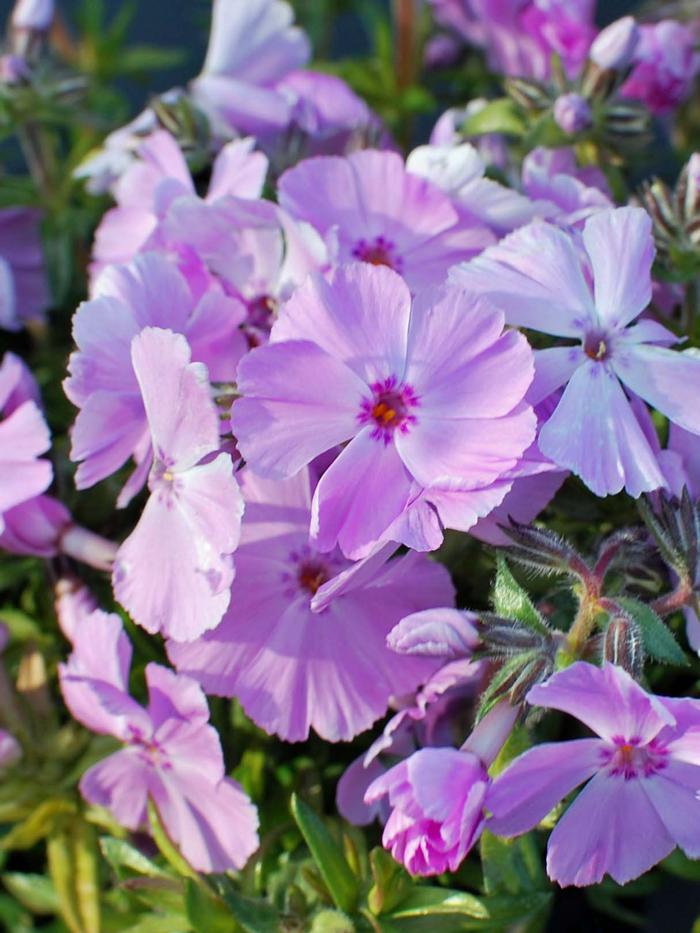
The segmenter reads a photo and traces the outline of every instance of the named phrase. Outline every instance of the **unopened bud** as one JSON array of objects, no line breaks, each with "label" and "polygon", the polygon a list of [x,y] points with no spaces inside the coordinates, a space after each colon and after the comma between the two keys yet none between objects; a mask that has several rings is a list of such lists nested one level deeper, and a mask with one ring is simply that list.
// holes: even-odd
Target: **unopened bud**
[{"label": "unopened bud", "polygon": [[0,729],[0,772],[10,767],[18,761],[22,754],[20,746],[16,739],[9,733],[4,730]]},{"label": "unopened bud", "polygon": [[600,32],[590,48],[589,59],[601,69],[621,71],[627,68],[631,63],[640,38],[640,30],[633,16],[626,16],[614,22]]},{"label": "unopened bud", "polygon": [[644,652],[642,638],[637,624],[630,618],[623,616],[614,616],[610,621],[604,634],[602,650],[603,659],[622,668],[635,678],[641,676],[644,665]]},{"label": "unopened bud", "polygon": [[54,0],[18,0],[14,8],[11,19],[12,26],[16,29],[29,30],[40,32],[47,31],[53,22],[54,14]]},{"label": "unopened bud", "polygon": [[555,102],[553,110],[554,119],[562,130],[569,135],[574,135],[588,129],[592,124],[592,112],[589,102],[583,97],[576,93],[569,93],[560,96]]}]

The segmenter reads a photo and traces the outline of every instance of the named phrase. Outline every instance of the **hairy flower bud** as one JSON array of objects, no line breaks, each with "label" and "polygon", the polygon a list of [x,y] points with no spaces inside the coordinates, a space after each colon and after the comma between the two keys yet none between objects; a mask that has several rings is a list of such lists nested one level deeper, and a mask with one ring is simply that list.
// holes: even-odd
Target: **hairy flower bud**
[{"label": "hairy flower bud", "polygon": [[575,93],[568,93],[557,98],[553,109],[554,119],[562,130],[569,135],[573,135],[589,128],[592,124],[592,111],[589,103],[582,95]]},{"label": "hairy flower bud", "polygon": [[602,645],[602,659],[626,670],[631,676],[638,678],[642,673],[644,665],[644,653],[643,644],[639,628],[633,620],[626,616],[618,615],[611,619],[604,633]]},{"label": "hairy flower bud", "polygon": [[629,66],[631,62],[640,37],[639,27],[632,16],[626,16],[614,22],[600,32],[591,47],[589,55],[591,61],[601,69],[622,71]]},{"label": "hairy flower bud", "polygon": [[11,21],[13,28],[43,32],[48,30],[52,23],[54,16],[54,0],[18,0],[12,13]]}]

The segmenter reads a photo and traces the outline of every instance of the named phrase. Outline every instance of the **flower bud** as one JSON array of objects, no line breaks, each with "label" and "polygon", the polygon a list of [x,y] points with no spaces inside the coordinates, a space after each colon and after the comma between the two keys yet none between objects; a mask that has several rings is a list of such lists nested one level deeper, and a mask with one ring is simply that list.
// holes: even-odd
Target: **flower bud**
[{"label": "flower bud", "polygon": [[590,48],[589,58],[600,68],[621,71],[629,66],[640,38],[640,32],[639,27],[633,17],[627,16],[614,22],[600,32]]},{"label": "flower bud", "polygon": [[40,32],[47,31],[51,26],[54,15],[54,0],[18,0],[14,8],[11,19],[12,26],[16,29],[29,30]]},{"label": "flower bud", "polygon": [[16,739],[9,733],[0,728],[0,771],[3,771],[17,762],[21,756],[21,749]]},{"label": "flower bud", "polygon": [[637,678],[641,675],[644,665],[644,653],[641,635],[637,624],[630,618],[623,616],[615,616],[610,621],[604,634],[602,651],[603,659],[625,670],[632,676]]},{"label": "flower bud", "polygon": [[557,98],[553,110],[554,119],[562,130],[569,135],[574,135],[592,126],[592,112],[589,102],[583,97],[576,93],[568,93]]}]

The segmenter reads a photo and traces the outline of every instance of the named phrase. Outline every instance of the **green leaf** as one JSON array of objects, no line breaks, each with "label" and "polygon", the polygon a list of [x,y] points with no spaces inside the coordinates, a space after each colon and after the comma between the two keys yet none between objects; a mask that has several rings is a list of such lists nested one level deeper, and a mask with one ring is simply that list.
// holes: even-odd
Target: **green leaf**
[{"label": "green leaf", "polygon": [[488,831],[484,831],[480,844],[485,891],[488,895],[503,894],[515,895],[547,890],[548,885],[542,869],[542,860],[533,834],[529,833],[516,839],[507,840],[496,836]]},{"label": "green leaf", "polygon": [[131,46],[121,53],[118,60],[118,70],[120,74],[138,74],[148,71],[174,68],[184,63],[187,58],[187,53],[180,49],[168,48],[147,45]]},{"label": "green leaf", "polygon": [[280,927],[280,920],[277,910],[267,902],[242,896],[235,888],[230,879],[224,876],[217,876],[214,882],[219,893],[236,921],[245,933],[279,933]]},{"label": "green leaf", "polygon": [[502,133],[515,136],[523,136],[527,129],[526,124],[515,103],[508,98],[502,98],[489,103],[479,111],[469,117],[459,128],[461,133],[466,136],[476,136],[494,133]]},{"label": "green leaf", "polygon": [[646,652],[651,656],[660,661],[681,666],[688,666],[688,660],[671,632],[658,615],[648,606],[638,600],[628,597],[618,597],[615,601],[632,617],[639,627]]},{"label": "green leaf", "polygon": [[5,887],[19,903],[35,914],[58,914],[60,909],[59,900],[51,880],[44,875],[17,873],[4,873],[1,878]]},{"label": "green leaf", "polygon": [[152,877],[167,877],[167,873],[151,860],[127,842],[111,837],[102,837],[99,841],[101,852],[120,878],[125,868],[137,874]]},{"label": "green leaf", "polygon": [[0,847],[5,850],[30,848],[43,838],[53,832],[66,816],[75,813],[75,804],[62,798],[54,798],[45,801],[37,806],[25,820],[15,826],[2,839]]},{"label": "green leaf", "polygon": [[[437,933],[440,929],[454,933],[463,931],[500,929],[523,920],[546,907],[551,897],[548,892],[539,892],[518,896],[498,896],[482,898],[463,892],[446,889],[425,887],[416,889],[389,918],[393,922],[401,922],[397,929],[413,933]],[[452,926],[438,927],[439,918],[448,918]],[[407,921],[413,921],[412,925],[407,925]],[[429,923],[421,925],[421,920]]]},{"label": "green leaf", "polygon": [[196,933],[232,933],[232,919],[231,914],[222,901],[212,892],[208,891],[188,878],[186,885],[185,904],[188,919]]},{"label": "green leaf", "polygon": [[389,912],[399,904],[408,893],[412,886],[411,878],[399,863],[387,852],[382,848],[376,847],[369,854],[371,872],[374,883],[371,888],[368,895],[368,906],[375,915],[379,915]]},{"label": "green leaf", "polygon": [[135,924],[123,930],[123,933],[189,933],[191,927],[187,919],[180,914],[172,914],[168,915],[163,915],[146,917]]},{"label": "green leaf", "polygon": [[497,554],[497,571],[492,592],[492,604],[496,613],[502,617],[517,620],[534,630],[543,634],[549,634],[549,629],[526,592],[515,579],[503,555]]},{"label": "green leaf", "polygon": [[347,862],[342,849],[333,838],[319,816],[297,795],[293,793],[291,801],[292,814],[304,838],[336,906],[346,913],[352,912],[357,902],[358,894],[358,882]]}]

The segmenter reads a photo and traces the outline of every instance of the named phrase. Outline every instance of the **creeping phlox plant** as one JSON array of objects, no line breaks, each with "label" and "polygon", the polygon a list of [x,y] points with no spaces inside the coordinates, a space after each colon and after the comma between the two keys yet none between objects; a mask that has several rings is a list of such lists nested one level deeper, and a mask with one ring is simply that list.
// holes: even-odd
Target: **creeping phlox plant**
[{"label": "creeping phlox plant", "polygon": [[[128,3],[110,18],[97,0],[69,10],[50,0],[17,0],[0,51],[0,329],[0,921],[8,931],[68,933],[436,933],[641,926],[650,898],[663,900],[700,876],[700,171],[695,79],[700,67],[700,3],[649,3],[616,22],[596,0],[395,0],[391,5],[275,0],[212,0],[182,25],[211,32],[200,73],[168,91],[152,71],[184,69],[180,50],[130,43]],[[329,55],[359,25],[368,49],[355,59]],[[151,93],[130,123],[128,100],[142,94],[145,77]]]}]

